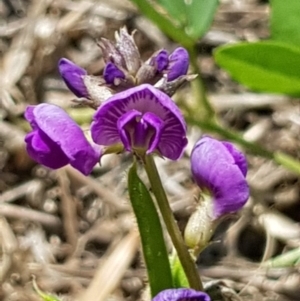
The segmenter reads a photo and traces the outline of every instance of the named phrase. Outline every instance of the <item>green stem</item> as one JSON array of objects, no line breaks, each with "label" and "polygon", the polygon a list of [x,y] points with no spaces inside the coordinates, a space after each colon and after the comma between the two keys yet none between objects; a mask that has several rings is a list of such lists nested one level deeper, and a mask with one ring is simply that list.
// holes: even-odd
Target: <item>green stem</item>
[{"label": "green stem", "polygon": [[187,248],[185,245],[183,238],[175,220],[171,209],[164,189],[162,185],[161,180],[154,161],[153,157],[150,155],[146,155],[144,160],[145,168],[147,174],[151,185],[152,190],[163,218],[169,234],[171,238],[185,273],[188,279],[190,287],[196,290],[204,290],[201,282],[200,277],[195,264],[191,257]]},{"label": "green stem", "polygon": [[192,73],[194,74],[198,74],[198,77],[194,80],[193,80],[191,84],[193,89],[193,97],[197,102],[195,108],[193,108],[194,114],[195,114],[199,117],[203,116],[204,117],[200,119],[210,119],[215,118],[215,113],[208,99],[206,94],[206,90],[204,85],[203,80],[201,77],[201,72],[197,59],[197,52],[195,48],[195,45],[192,46],[187,48],[190,58],[190,63],[192,67]]}]

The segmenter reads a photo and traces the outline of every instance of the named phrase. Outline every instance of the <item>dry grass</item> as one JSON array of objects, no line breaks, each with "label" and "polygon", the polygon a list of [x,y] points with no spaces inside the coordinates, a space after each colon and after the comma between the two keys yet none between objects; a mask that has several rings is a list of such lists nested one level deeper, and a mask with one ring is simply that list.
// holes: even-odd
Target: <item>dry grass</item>
[{"label": "dry grass", "polygon": [[[51,171],[41,166],[36,166],[26,153],[23,140],[29,127],[22,117],[25,106],[45,102],[57,104],[68,109],[73,106],[71,101],[74,97],[65,87],[57,72],[57,61],[62,57],[67,57],[85,68],[92,74],[100,74],[104,65],[96,41],[101,37],[113,38],[114,31],[125,24],[130,30],[137,28],[136,40],[145,59],[154,51],[162,47],[169,49],[176,47],[156,27],[140,15],[128,1],[99,1],[3,0],[0,4],[0,142],[0,190],[0,239],[1,253],[0,276],[1,281],[0,299],[6,301],[29,301],[39,300],[32,288],[32,274],[42,290],[61,295],[67,300],[125,300],[133,301],[138,299],[145,284],[146,274],[139,251],[139,244],[135,229],[135,223],[127,200],[126,185],[126,172],[130,163],[128,156],[108,156],[89,178],[68,167],[58,171]],[[286,268],[264,268],[260,262],[289,249],[299,247],[300,231],[300,189],[299,178],[274,164],[258,157],[249,156],[250,169],[248,178],[252,191],[252,196],[242,213],[225,221],[218,230],[211,246],[204,252],[199,264],[209,290],[221,289],[227,300],[299,300],[300,277],[297,265]],[[210,98],[224,125],[241,131],[248,140],[261,142],[270,149],[281,149],[299,158],[300,142],[300,105],[282,96],[259,95],[250,93],[231,81],[226,74],[214,65],[211,55],[211,49],[223,43],[242,39],[251,40],[267,37],[267,5],[254,1],[240,1],[227,1],[221,6],[212,29],[199,46],[199,55],[204,78],[208,87]],[[193,207],[196,188],[190,177],[188,156],[191,145],[201,134],[196,128],[190,131],[190,142],[184,159],[175,163],[159,160],[159,167],[176,216],[182,228]]]}]

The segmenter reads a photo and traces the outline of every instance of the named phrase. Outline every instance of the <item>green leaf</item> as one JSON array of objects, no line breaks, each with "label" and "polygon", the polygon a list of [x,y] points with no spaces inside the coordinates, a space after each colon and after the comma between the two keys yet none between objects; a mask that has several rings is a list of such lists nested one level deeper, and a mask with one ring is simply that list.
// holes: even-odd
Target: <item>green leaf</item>
[{"label": "green leaf", "polygon": [[179,43],[183,46],[187,48],[192,48],[195,42],[188,36],[183,29],[177,26],[172,22],[170,18],[166,17],[158,12],[153,5],[153,3],[151,3],[146,0],[131,0],[139,9],[143,14],[157,25],[164,33],[175,41]]},{"label": "green leaf", "polygon": [[190,288],[189,283],[177,254],[175,250],[174,252],[170,258],[171,269],[174,286],[176,288]]},{"label": "green leaf", "polygon": [[300,50],[287,44],[275,42],[258,42],[256,43],[242,43],[220,47],[214,52],[214,57],[217,63],[223,68],[237,81],[254,90],[268,92],[287,94],[293,96],[300,96],[300,73],[299,69],[300,63]]},{"label": "green leaf", "polygon": [[145,16],[151,20],[167,35],[185,47],[188,48],[192,47],[198,39],[202,37],[211,25],[215,12],[218,6],[219,0],[213,0],[157,0],[153,3],[148,0],[131,0],[140,10]]},{"label": "green leaf", "polygon": [[218,0],[209,0],[211,1],[203,0],[157,0],[157,4],[158,3],[165,9],[172,19],[174,23],[179,23],[179,26],[184,29],[188,36],[195,40],[201,38],[209,28],[213,20],[213,18],[219,2]]},{"label": "green leaf", "polygon": [[286,267],[291,267],[297,265],[295,264],[299,264],[300,256],[300,248],[295,248],[297,249],[293,249],[283,254],[279,255],[264,262],[261,264],[265,267],[279,268]]},{"label": "green leaf", "polygon": [[186,12],[187,24],[186,31],[189,36],[195,39],[201,38],[206,32],[209,28],[213,20],[216,10],[218,6],[219,2],[218,0],[185,0],[187,1],[181,0],[186,3]]},{"label": "green leaf", "polygon": [[300,46],[300,32],[299,28],[300,24],[300,0],[290,0],[286,1],[280,0],[271,0],[271,16],[270,20],[271,38],[274,40],[281,41],[292,44],[297,44],[295,45]]},{"label": "green leaf", "polygon": [[186,17],[186,13],[185,4],[184,0],[157,0],[157,3],[159,3],[173,19],[172,19],[175,23],[178,22],[180,23],[178,24],[184,25],[185,24],[187,19]]},{"label": "green leaf", "polygon": [[152,297],[154,296],[164,289],[173,288],[173,284],[168,254],[166,248],[161,225],[157,211],[150,194],[147,188],[138,176],[136,169],[136,164],[133,164],[129,171],[128,178],[128,186],[130,199],[137,221],[142,243],[143,252],[147,268],[147,269]]}]

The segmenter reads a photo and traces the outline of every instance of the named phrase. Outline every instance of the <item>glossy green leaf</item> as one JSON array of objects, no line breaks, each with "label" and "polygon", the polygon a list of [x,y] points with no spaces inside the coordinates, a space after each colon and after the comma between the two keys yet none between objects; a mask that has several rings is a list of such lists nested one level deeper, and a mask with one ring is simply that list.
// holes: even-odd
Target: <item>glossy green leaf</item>
[{"label": "glossy green leaf", "polygon": [[157,211],[150,194],[146,186],[137,175],[136,164],[133,164],[128,173],[128,186],[130,199],[137,221],[142,243],[143,252],[147,268],[151,293],[154,296],[161,291],[173,287],[173,283],[168,255],[166,248],[161,225]]},{"label": "glossy green leaf", "polygon": [[297,48],[287,44],[274,42],[258,42],[256,43],[242,43],[220,47],[214,52],[214,57],[218,65],[225,69],[233,78],[242,84],[254,90],[259,91],[287,94],[293,96],[300,96],[300,52]]},{"label": "glossy green leaf", "polygon": [[294,44],[300,46],[300,0],[290,0],[286,1],[280,0],[273,0],[269,3],[271,3],[271,16],[270,21],[271,37],[273,40],[282,41],[288,43]]}]

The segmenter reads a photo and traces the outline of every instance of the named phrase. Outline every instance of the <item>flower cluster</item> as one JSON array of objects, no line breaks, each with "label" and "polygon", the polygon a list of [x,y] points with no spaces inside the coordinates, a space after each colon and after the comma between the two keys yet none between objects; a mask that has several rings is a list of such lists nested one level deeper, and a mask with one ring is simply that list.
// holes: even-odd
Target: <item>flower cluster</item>
[{"label": "flower cluster", "polygon": [[90,130],[93,143],[89,143],[80,127],[68,116],[64,110],[56,106],[48,104],[43,104],[28,107],[24,116],[30,123],[33,130],[26,137],[27,150],[30,156],[39,163],[54,169],[69,164],[86,175],[90,173],[102,154],[108,149],[123,149],[141,156],[152,153],[174,160],[178,159],[182,154],[187,143],[186,134],[186,124],[180,111],[169,95],[173,93],[179,85],[190,78],[187,74],[189,63],[188,52],[183,48],[178,48],[170,54],[164,49],[157,51],[147,62],[142,63],[139,52],[132,36],[123,28],[116,36],[116,44],[102,38],[99,44],[102,51],[105,64],[102,76],[94,76],[88,75],[86,70],[64,58],[60,60],[58,65],[61,76],[70,90],[78,97],[80,102],[90,106],[96,110]]},{"label": "flower cluster", "polygon": [[61,76],[70,90],[79,98],[79,102],[90,106],[96,108],[105,100],[114,94],[142,84],[148,83],[165,93],[171,96],[181,84],[194,78],[194,76],[187,75],[189,60],[188,52],[184,48],[180,47],[176,49],[170,54],[164,49],[158,51],[151,56],[146,62],[142,62],[138,49],[134,41],[133,36],[128,34],[126,28],[122,28],[116,35],[116,44],[106,39],[101,38],[99,45],[102,51],[105,64],[102,76],[94,76],[88,75],[86,70],[77,65],[65,58],[60,59],[58,66]]}]

